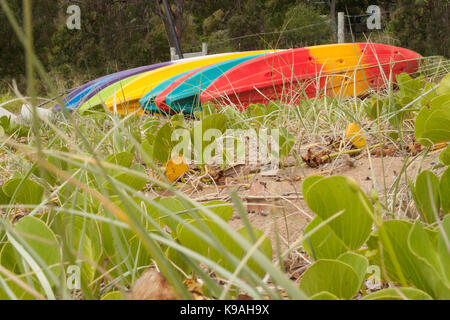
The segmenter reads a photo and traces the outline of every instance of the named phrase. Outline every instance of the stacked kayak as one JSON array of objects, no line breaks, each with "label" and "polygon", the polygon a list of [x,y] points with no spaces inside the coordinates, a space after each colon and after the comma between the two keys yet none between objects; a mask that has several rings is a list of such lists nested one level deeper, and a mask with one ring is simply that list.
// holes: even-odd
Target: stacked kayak
[{"label": "stacked kayak", "polygon": [[[205,57],[195,57],[175,61],[173,62],[165,62],[131,69],[114,73],[91,81],[77,88],[69,93],[63,100],[66,108],[70,110],[77,109],[82,114],[92,108],[102,107],[107,99],[120,90],[130,82],[147,72],[170,65],[203,59]],[[216,56],[222,56],[227,54],[217,54]]]},{"label": "stacked kayak", "polygon": [[148,95],[144,96],[140,101],[140,105],[146,110],[149,110],[145,107],[154,99],[154,104],[159,109],[167,112],[172,111],[178,112],[191,113],[195,110],[200,108],[201,103],[199,99],[201,92],[211,84],[215,80],[227,71],[240,64],[265,54],[263,53],[233,59],[193,70],[175,81],[162,92],[156,96]]},{"label": "stacked kayak", "polygon": [[140,67],[119,72],[99,78],[85,84],[74,90],[63,100],[67,109],[71,110],[78,107],[83,104],[87,101],[92,97],[102,90],[123,79],[126,79],[135,75],[169,65],[172,62],[166,62],[162,63],[146,66]]},{"label": "stacked kayak", "polygon": [[213,64],[237,58],[258,54],[272,52],[274,52],[266,50],[264,51],[255,51],[232,53],[220,55],[207,56],[200,59],[183,62],[161,68],[147,72],[125,85],[122,90],[118,91],[106,100],[105,104],[110,111],[124,114],[134,112],[142,113],[143,111],[139,101],[143,96],[167,79],[188,71],[191,71],[197,68],[204,67]]},{"label": "stacked kayak", "polygon": [[[202,72],[206,67],[207,66],[204,66],[185,73],[179,78],[166,87],[163,91],[158,94],[154,99],[154,103],[157,107],[156,110],[160,110],[169,111],[169,109],[165,102],[167,95],[180,85],[184,83],[188,79],[198,72]],[[143,99],[141,99],[140,102],[141,105],[145,105],[142,102],[146,103],[148,102],[141,101]],[[147,95],[143,98],[144,99],[146,99]]]},{"label": "stacked kayak", "polygon": [[417,71],[419,66],[420,55],[410,50],[381,44],[356,43],[351,44],[327,45],[289,50],[256,58],[241,64],[225,73],[202,91],[200,98],[201,102],[216,101],[229,104],[233,103],[239,106],[245,106],[251,103],[264,103],[270,100],[281,100],[287,102],[294,102],[300,99],[324,95],[339,97],[348,97],[361,95],[370,90],[377,90],[383,88],[391,78],[395,80],[395,75],[405,72],[411,74]]},{"label": "stacked kayak", "polygon": [[267,103],[272,100],[294,103],[301,99],[326,95],[340,98],[358,96],[374,90],[381,89],[398,74],[405,72],[411,74],[418,70],[422,55],[410,50],[388,45],[369,43],[350,43],[317,46],[286,50],[237,52],[181,60],[132,69],[97,79],[73,91],[66,99],[66,106],[70,109],[78,108],[81,114],[90,109],[105,106],[108,111],[120,114],[151,112],[179,112],[190,113],[201,108],[201,104],[210,101],[216,102],[220,105],[232,104],[241,109],[252,103]]},{"label": "stacked kayak", "polygon": [[181,78],[187,74],[191,73],[193,71],[187,71],[172,77],[166,80],[165,80],[151,90],[142,98],[141,97],[140,103],[144,111],[154,112],[158,112],[159,110],[155,103],[155,98],[172,85],[177,82],[177,80]]}]

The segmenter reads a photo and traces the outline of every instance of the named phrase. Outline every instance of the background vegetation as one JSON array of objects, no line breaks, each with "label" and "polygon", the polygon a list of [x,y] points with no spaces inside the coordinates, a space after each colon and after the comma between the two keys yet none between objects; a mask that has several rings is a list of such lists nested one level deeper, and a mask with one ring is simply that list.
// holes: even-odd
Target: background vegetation
[{"label": "background vegetation", "polygon": [[[211,53],[239,50],[246,50],[276,47],[294,47],[335,42],[335,12],[346,11],[348,39],[363,40],[368,37],[375,41],[388,42],[416,50],[425,56],[436,55],[449,56],[449,0],[354,1],[330,0],[326,1],[298,0],[232,0],[228,1],[206,0],[169,0],[172,15],[184,52],[201,51],[201,42],[207,42]],[[169,60],[169,45],[173,46],[162,5],[156,0],[133,0],[125,1],[89,0],[81,1],[58,0],[54,1],[35,1],[33,5],[34,45],[39,58],[61,88],[71,88],[86,80],[120,70]],[[23,49],[4,13],[0,10],[0,67],[1,91],[5,91],[14,79],[18,82],[19,88],[23,88],[25,70]],[[381,32],[371,33],[366,29],[367,7],[371,4],[380,5],[383,11],[383,28]],[[69,30],[65,24],[69,15],[65,12],[71,3],[81,6],[81,30]],[[8,3],[20,24],[23,19],[22,0],[10,0]],[[49,93],[42,86],[39,91],[43,94]]]}]

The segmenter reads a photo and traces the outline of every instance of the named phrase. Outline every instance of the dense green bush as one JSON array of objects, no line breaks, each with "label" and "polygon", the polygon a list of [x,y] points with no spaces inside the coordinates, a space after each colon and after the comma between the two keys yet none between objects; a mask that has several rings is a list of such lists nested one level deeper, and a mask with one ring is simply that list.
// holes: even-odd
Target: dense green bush
[{"label": "dense green bush", "polygon": [[332,36],[332,28],[328,16],[323,16],[313,7],[301,3],[294,6],[287,11],[285,17],[283,24],[283,30],[293,30],[282,33],[282,47],[299,47],[327,43],[331,42]]},{"label": "dense green bush", "polygon": [[450,10],[450,6],[449,1],[437,0],[429,0],[425,1],[419,0],[403,0],[399,1],[397,9],[392,14],[388,29],[393,37],[400,40],[400,45],[419,52],[424,56],[437,55],[450,56],[450,41],[449,37],[450,29],[450,22],[449,18]]}]

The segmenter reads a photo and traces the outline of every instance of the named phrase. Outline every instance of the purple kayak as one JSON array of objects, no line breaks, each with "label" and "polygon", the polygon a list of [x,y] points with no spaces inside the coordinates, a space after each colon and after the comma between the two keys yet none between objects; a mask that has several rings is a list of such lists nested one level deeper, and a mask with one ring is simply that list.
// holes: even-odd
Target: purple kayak
[{"label": "purple kayak", "polygon": [[[139,67],[122,71],[107,75],[91,81],[77,88],[68,94],[69,95],[62,100],[66,103],[65,104],[68,109],[73,109],[89,99],[97,93],[112,84],[125,78],[133,76],[137,74],[149,71],[166,66],[172,64],[172,62],[163,62],[161,63]],[[55,111],[60,110],[60,106],[56,105],[54,108]]]}]

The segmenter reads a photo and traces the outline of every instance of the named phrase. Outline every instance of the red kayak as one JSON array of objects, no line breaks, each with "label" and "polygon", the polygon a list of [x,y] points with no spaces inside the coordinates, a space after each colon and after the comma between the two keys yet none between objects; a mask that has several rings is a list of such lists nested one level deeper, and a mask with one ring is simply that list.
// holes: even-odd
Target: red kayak
[{"label": "red kayak", "polygon": [[280,100],[286,102],[294,102],[306,97],[312,97],[324,95],[340,97],[345,97],[361,95],[371,89],[378,90],[388,83],[392,73],[394,81],[396,75],[403,72],[412,73],[417,72],[422,55],[407,49],[387,45],[370,43],[345,44],[325,45],[288,50],[266,55],[247,61],[229,70],[213,82],[201,93],[201,102],[213,101],[245,107],[252,103],[266,103],[271,100]]}]

